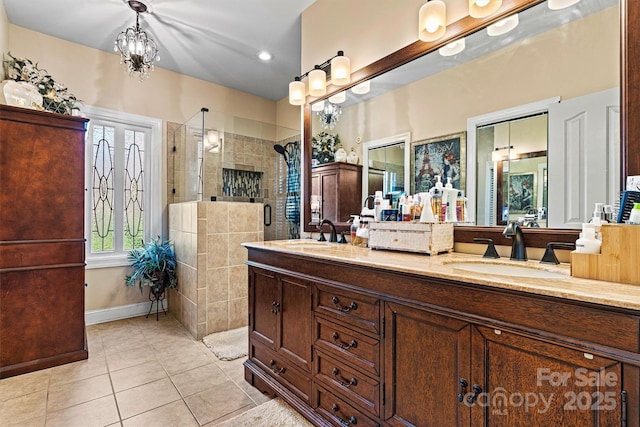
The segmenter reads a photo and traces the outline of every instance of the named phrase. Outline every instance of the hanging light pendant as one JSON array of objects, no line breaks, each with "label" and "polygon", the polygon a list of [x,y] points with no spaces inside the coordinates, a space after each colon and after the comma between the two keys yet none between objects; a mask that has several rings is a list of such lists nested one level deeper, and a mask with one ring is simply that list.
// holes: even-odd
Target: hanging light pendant
[{"label": "hanging light pendant", "polygon": [[483,18],[489,16],[494,13],[500,8],[502,4],[502,0],[469,0],[469,15],[474,18]]},{"label": "hanging light pendant", "polygon": [[121,62],[125,63],[130,76],[138,76],[141,80],[149,77],[154,67],[153,62],[159,60],[157,43],[144,31],[140,29],[139,18],[140,13],[151,12],[150,5],[147,1],[139,0],[129,0],[127,3],[132,10],[136,12],[136,23],[135,27],[130,27],[120,33],[117,37],[115,41],[114,51],[121,53]]},{"label": "hanging light pendant", "polygon": [[446,4],[441,0],[431,0],[426,3],[420,8],[419,15],[419,39],[426,42],[430,42],[435,41],[443,37],[446,31]]}]

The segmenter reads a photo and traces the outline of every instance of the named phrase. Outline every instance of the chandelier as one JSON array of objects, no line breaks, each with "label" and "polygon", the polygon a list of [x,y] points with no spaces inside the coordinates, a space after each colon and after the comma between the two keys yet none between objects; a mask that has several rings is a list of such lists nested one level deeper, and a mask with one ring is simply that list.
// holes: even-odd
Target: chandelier
[{"label": "chandelier", "polygon": [[319,116],[320,123],[323,129],[328,129],[333,130],[342,112],[340,105],[330,102],[326,102],[323,109],[315,113]]},{"label": "chandelier", "polygon": [[130,76],[138,76],[141,80],[149,77],[154,67],[153,62],[159,60],[157,43],[144,31],[140,29],[139,18],[140,13],[151,12],[150,6],[148,2],[143,0],[129,0],[127,3],[132,10],[136,12],[136,23],[135,27],[130,27],[120,33],[117,37],[115,43],[114,51],[121,53],[121,63],[125,63]]}]

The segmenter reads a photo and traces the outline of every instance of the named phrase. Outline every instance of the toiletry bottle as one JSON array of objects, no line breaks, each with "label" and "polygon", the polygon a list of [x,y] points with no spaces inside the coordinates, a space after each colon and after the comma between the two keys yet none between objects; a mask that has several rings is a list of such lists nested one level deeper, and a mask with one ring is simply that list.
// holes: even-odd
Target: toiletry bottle
[{"label": "toiletry bottle", "polygon": [[381,212],[383,208],[382,203],[383,202],[382,191],[377,191],[375,192],[374,203],[375,216],[374,220],[377,222],[381,221]]},{"label": "toiletry bottle", "polygon": [[464,222],[465,220],[464,205],[464,201],[465,199],[462,191],[458,191],[457,199],[456,204],[456,211],[457,221],[460,222]]},{"label": "toiletry bottle", "polygon": [[443,195],[443,206],[446,202],[446,209],[444,217],[445,222],[457,222],[457,200],[458,190],[453,188],[450,178],[447,178],[447,183],[444,190]]},{"label": "toiletry bottle", "polygon": [[631,210],[629,218],[627,223],[630,224],[640,225],[640,203],[634,203],[633,209]]},{"label": "toiletry bottle", "polygon": [[599,254],[601,250],[601,241],[596,238],[596,226],[591,223],[584,223],[582,229],[582,233],[580,233],[580,238],[576,242],[576,252],[580,253]]},{"label": "toiletry bottle", "polygon": [[443,189],[444,191],[443,185],[440,179],[440,176],[436,176],[436,182],[434,186],[429,191],[431,196],[432,204],[432,210],[438,222],[443,221],[442,214],[442,203]]},{"label": "toiletry bottle", "polygon": [[350,234],[351,240],[350,240],[352,245],[356,245],[356,238],[357,230],[359,227],[359,216],[357,215],[351,215],[352,219],[353,217],[352,223],[350,227]]},{"label": "toiletry bottle", "polygon": [[432,210],[432,204],[431,197],[429,193],[422,193],[423,198],[421,200],[422,204],[422,208],[421,215],[419,221],[422,223],[434,223],[438,222]]}]

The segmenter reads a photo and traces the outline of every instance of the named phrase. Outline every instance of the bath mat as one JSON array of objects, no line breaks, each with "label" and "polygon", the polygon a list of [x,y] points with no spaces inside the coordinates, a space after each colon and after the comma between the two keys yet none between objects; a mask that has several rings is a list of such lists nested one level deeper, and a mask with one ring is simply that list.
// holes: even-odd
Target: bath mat
[{"label": "bath mat", "polygon": [[279,398],[275,398],[221,423],[215,427],[312,427],[312,424],[299,414],[287,404]]},{"label": "bath mat", "polygon": [[214,333],[204,337],[202,341],[214,354],[219,360],[232,360],[248,355],[248,328],[247,326],[236,329]]}]

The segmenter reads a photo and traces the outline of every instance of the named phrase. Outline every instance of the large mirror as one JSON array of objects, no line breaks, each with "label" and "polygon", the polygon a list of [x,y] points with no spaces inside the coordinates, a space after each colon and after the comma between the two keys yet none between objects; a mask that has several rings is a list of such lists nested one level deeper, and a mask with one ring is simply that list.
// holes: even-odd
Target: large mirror
[{"label": "large mirror", "polygon": [[[356,73],[359,82],[369,81],[369,94],[359,95],[347,90],[347,100],[341,105],[342,113],[332,131],[339,134],[345,149],[355,148],[363,161],[371,152],[368,143],[406,132],[412,136],[404,148],[410,152],[425,141],[454,132],[467,132],[465,171],[469,172],[462,189],[468,192],[472,223],[481,226],[502,225],[504,218],[500,209],[511,206],[514,215],[537,214],[536,226],[544,227],[548,224],[547,211],[553,212],[553,198],[549,197],[547,184],[552,178],[544,146],[513,151],[504,159],[491,159],[491,151],[500,148],[495,138],[488,144],[487,134],[504,135],[502,130],[517,127],[517,123],[531,115],[537,116],[540,112],[518,111],[523,106],[558,98],[564,100],[611,90],[616,102],[619,98],[620,9],[616,0],[584,0],[564,11],[550,11],[544,2],[530,8],[520,4],[520,25],[510,33],[497,37],[487,37],[485,30],[478,30],[463,22],[460,26],[467,48],[461,53],[451,56],[442,56],[436,50],[425,55],[417,55],[414,44],[392,56],[407,64],[402,66],[384,59]],[[613,159],[616,169],[604,167],[609,173],[606,197],[613,197],[627,168],[627,149],[624,145],[622,163]],[[305,140],[323,130],[317,114],[308,105],[305,111]],[[614,158],[620,154],[619,131],[610,136],[615,145],[606,155]],[[495,123],[475,120],[476,127],[469,129],[467,121],[490,116],[497,113]],[[523,191],[532,193],[532,203],[525,205],[520,201]],[[490,177],[486,175],[487,155],[494,167]],[[568,222],[560,225],[550,223],[554,228],[570,228],[575,225]],[[491,177],[495,191],[487,191],[486,182]],[[516,110],[515,116],[500,117],[507,110]],[[468,228],[459,234],[478,233],[478,229]],[[545,125],[549,129],[546,116],[549,108],[542,108]],[[441,44],[423,48],[432,51]],[[312,100],[312,105],[328,100]],[[566,233],[569,241],[576,234]],[[368,194],[365,187],[360,198]],[[509,201],[509,190],[515,195]],[[592,202],[580,201],[586,207]],[[626,18],[626,7],[621,12]],[[554,234],[564,234],[555,229]]]}]

